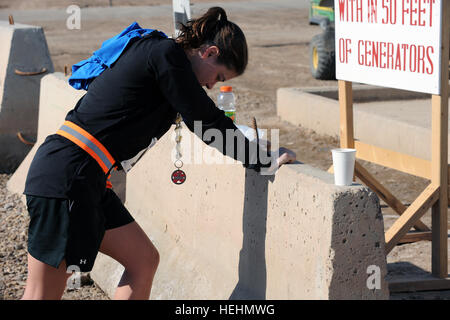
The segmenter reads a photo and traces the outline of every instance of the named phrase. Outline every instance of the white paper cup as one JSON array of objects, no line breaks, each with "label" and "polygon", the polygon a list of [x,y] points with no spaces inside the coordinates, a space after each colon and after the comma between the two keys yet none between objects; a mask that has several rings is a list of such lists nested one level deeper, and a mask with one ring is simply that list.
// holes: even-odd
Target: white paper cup
[{"label": "white paper cup", "polygon": [[353,181],[356,149],[349,149],[339,148],[337,149],[332,149],[332,157],[333,161],[334,175],[335,185],[344,186],[352,185]]}]

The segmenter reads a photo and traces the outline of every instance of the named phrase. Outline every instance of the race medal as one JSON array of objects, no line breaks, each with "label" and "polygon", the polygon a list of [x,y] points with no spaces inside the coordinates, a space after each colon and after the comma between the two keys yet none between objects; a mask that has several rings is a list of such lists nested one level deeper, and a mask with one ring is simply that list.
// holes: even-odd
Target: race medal
[{"label": "race medal", "polygon": [[179,169],[176,169],[172,174],[171,178],[173,183],[179,185],[185,182],[186,178],[186,176],[185,172]]},{"label": "race medal", "polygon": [[186,176],[185,172],[181,170],[182,165],[183,167],[183,162],[181,161],[181,157],[182,157],[180,144],[182,136],[181,135],[181,116],[178,112],[177,116],[176,121],[175,133],[176,131],[176,136],[175,140],[176,144],[176,160],[174,164],[177,169],[172,173],[171,178],[172,182],[177,185],[179,185],[185,182],[186,178]]}]

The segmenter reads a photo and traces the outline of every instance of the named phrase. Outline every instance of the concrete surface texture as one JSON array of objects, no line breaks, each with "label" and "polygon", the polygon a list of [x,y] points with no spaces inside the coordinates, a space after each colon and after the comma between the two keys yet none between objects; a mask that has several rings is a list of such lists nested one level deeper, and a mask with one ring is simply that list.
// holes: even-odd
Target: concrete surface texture
[{"label": "concrete surface texture", "polygon": [[[431,160],[431,96],[419,93],[400,90],[363,85],[353,85],[354,103],[354,129],[355,139],[383,148],[396,151],[427,160]],[[294,124],[313,130],[318,133],[338,137],[339,133],[340,120],[338,94],[337,87],[325,88],[279,88],[277,92],[277,113],[282,119]]]},{"label": "concrete surface texture", "polygon": [[21,194],[24,189],[26,176],[32,160],[38,148],[48,135],[55,133],[63,122],[68,111],[72,109],[76,103],[86,92],[76,90],[69,85],[67,81],[68,78],[62,73],[57,72],[46,75],[42,78],[40,88],[38,130],[37,141],[10,179],[7,184],[8,189],[12,192]]},{"label": "concrete surface texture", "polygon": [[[136,165],[127,175],[126,206],[159,250],[161,259],[152,290],[151,299],[386,299],[390,296],[384,278],[387,272],[384,250],[383,222],[378,197],[367,188],[360,185],[341,187],[334,186],[332,175],[304,164],[285,165],[274,175],[266,176],[244,168],[240,163],[228,164],[184,164],[187,180],[181,185],[172,184],[170,177],[175,168],[173,162],[174,134],[166,134]],[[124,267],[100,252],[91,275],[97,284],[112,297]],[[183,142],[192,141],[192,152],[200,147],[204,155],[214,155],[216,150],[203,144],[198,137],[184,129]],[[379,267],[380,289],[367,289],[369,265]]]},{"label": "concrete surface texture", "polygon": [[53,66],[42,27],[19,24],[9,25],[9,21],[0,21],[0,64],[0,172],[12,174],[30,150],[30,146],[20,141],[16,135],[20,132],[26,140],[36,141],[40,80],[45,73],[34,75],[18,75],[16,71],[30,73],[42,71],[44,67],[47,72],[53,72]]}]

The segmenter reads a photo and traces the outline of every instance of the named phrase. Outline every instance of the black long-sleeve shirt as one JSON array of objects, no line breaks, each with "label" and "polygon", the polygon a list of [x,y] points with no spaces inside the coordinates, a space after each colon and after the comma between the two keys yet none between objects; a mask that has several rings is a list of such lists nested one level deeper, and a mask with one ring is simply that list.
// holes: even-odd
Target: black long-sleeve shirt
[{"label": "black long-sleeve shirt", "polygon": [[[166,133],[174,122],[178,111],[189,129],[194,132],[194,121],[202,121],[202,130],[200,138],[209,145],[215,141],[203,139],[203,131],[212,128],[220,130],[223,140],[222,152],[242,162],[245,167],[255,169],[270,166],[270,163],[262,165],[250,146],[251,142],[244,137],[229,118],[225,116],[223,111],[219,110],[200,85],[192,69],[191,64],[182,48],[174,41],[153,33],[147,36],[133,40],[115,63],[92,81],[87,92],[77,103],[74,109],[67,114],[66,119],[79,125],[102,143],[118,163],[133,157],[150,144],[153,138],[158,139]],[[55,134],[47,137],[46,141],[40,146],[33,160],[28,174],[24,193],[31,195],[64,198],[77,171],[85,161],[93,161],[86,152],[65,138]],[[226,129],[236,130],[234,141],[226,141]],[[103,172],[99,170],[98,178],[102,177]],[[233,148],[226,148],[231,144]]]}]

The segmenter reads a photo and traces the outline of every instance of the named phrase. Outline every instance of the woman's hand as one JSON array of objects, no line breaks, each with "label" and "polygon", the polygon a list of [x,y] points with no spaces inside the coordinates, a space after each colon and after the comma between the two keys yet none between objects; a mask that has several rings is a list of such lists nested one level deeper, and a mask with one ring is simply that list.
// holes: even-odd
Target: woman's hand
[{"label": "woman's hand", "polygon": [[[277,161],[277,168],[279,168],[282,164],[289,163],[293,163],[296,159],[296,155],[293,151],[283,147],[278,148],[278,154],[279,156],[276,161]],[[260,146],[267,150],[271,151],[271,144],[269,140],[259,139]]]},{"label": "woman's hand", "polygon": [[295,152],[283,147],[279,147],[278,152],[279,156],[277,160],[278,167],[279,167],[283,164],[288,163],[292,163],[296,160],[296,156]]}]

